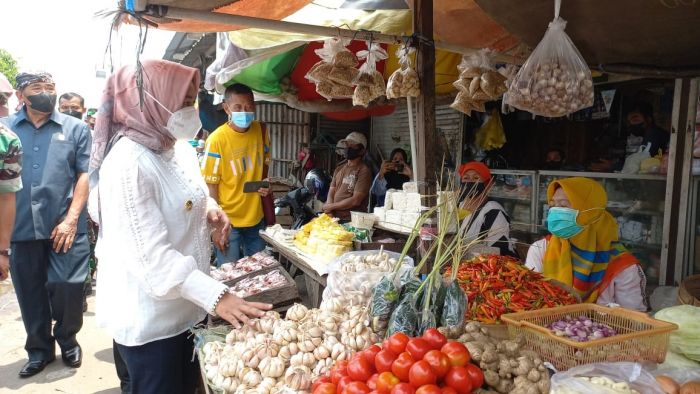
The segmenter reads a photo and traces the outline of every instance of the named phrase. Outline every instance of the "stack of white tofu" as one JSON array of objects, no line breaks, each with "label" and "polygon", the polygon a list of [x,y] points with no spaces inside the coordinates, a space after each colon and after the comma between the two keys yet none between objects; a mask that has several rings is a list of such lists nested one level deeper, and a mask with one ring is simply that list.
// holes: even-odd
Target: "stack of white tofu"
[{"label": "stack of white tofu", "polygon": [[374,213],[377,217],[377,222],[387,228],[398,231],[410,232],[419,220],[421,215],[421,211],[427,208],[424,203],[426,199],[418,191],[418,187],[416,182],[405,182],[402,190],[389,189],[386,194],[384,207],[375,207]]}]

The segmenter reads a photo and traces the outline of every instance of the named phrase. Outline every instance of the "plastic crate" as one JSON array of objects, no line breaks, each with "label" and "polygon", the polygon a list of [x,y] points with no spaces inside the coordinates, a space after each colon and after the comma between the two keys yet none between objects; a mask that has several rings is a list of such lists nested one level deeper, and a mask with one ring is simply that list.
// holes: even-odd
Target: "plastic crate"
[{"label": "plastic crate", "polygon": [[[500,317],[508,326],[509,334],[512,339],[521,334],[524,338],[526,347],[538,353],[544,359],[550,362],[560,371],[579,365],[598,362],[633,361],[650,361],[661,364],[666,356],[670,333],[679,327],[674,324],[654,319],[643,313],[620,308],[611,308],[595,304],[585,303],[518,313],[505,314]],[[618,334],[614,336],[585,342],[579,342],[556,336],[546,326],[567,316],[574,318],[583,315],[596,322],[605,324],[616,330]]]}]

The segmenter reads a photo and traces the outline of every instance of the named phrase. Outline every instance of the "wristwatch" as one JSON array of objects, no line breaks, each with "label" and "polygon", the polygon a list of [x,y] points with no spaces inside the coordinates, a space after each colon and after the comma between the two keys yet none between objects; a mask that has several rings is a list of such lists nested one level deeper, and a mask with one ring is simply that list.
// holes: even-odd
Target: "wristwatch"
[{"label": "wristwatch", "polygon": [[0,256],[5,256],[10,257],[11,255],[11,250],[9,247],[8,249],[0,250]]}]

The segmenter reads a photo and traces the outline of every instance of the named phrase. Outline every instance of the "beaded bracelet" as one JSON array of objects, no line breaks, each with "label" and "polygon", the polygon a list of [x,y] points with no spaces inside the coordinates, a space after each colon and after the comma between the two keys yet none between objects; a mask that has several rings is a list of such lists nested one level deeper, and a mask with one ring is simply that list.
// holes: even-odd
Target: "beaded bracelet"
[{"label": "beaded bracelet", "polygon": [[215,311],[219,303],[223,297],[228,291],[228,288],[226,288],[221,291],[213,305],[210,312],[209,313],[214,316],[216,316],[216,312]]}]

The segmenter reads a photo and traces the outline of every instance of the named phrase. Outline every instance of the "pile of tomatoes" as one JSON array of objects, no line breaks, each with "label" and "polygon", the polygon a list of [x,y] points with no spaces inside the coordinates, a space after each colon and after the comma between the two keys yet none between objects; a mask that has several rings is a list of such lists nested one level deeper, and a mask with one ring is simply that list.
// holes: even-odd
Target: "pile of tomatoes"
[{"label": "pile of tomatoes", "polygon": [[475,365],[470,363],[470,355],[466,347],[460,342],[449,341],[437,329],[427,329],[422,337],[410,338],[402,333],[393,334],[381,346],[375,345],[355,354],[351,359],[337,362],[328,374],[317,379],[312,385],[312,394],[360,394],[364,393],[377,394],[468,394],[482,386],[484,382],[483,372]]}]

